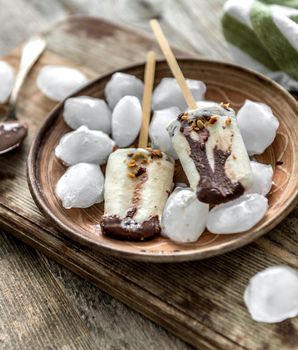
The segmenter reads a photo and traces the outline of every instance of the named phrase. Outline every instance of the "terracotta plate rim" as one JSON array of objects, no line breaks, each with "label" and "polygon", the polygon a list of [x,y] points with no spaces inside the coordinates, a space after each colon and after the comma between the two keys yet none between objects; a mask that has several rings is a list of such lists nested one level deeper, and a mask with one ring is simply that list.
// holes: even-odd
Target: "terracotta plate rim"
[{"label": "terracotta plate rim", "polygon": [[[39,185],[37,174],[38,168],[37,163],[39,156],[39,147],[42,143],[43,135],[47,133],[48,128],[58,119],[66,99],[56,106],[48,115],[44,123],[38,132],[31,146],[27,160],[27,180],[30,192],[36,204],[40,210],[58,229],[62,229],[63,233],[69,238],[85,246],[103,253],[106,253],[120,257],[134,260],[161,263],[191,261],[204,259],[223,254],[242,247],[252,242],[271,230],[285,218],[295,207],[298,203],[298,180],[297,183],[297,188],[287,200],[287,204],[281,212],[273,218],[263,227],[253,234],[249,234],[249,231],[240,234],[241,238],[233,242],[222,243],[220,247],[215,246],[211,247],[205,246],[204,252],[198,252],[195,250],[181,250],[177,252],[172,252],[152,253],[148,251],[129,252],[119,248],[113,248],[100,243],[80,234],[66,225],[59,219],[55,215],[48,206],[45,200]],[[298,116],[298,103],[291,94],[274,81],[262,74],[235,64],[214,60],[195,58],[179,58],[178,61],[189,63],[219,65],[223,68],[232,68],[256,78],[273,87],[278,89],[280,93],[284,95],[292,106],[296,110]],[[87,89],[97,84],[100,80],[105,79],[114,73],[131,69],[139,69],[144,67],[144,63],[140,63],[127,66],[111,71],[92,80],[67,98],[81,94]],[[165,60],[161,59],[156,61],[164,64]]]}]

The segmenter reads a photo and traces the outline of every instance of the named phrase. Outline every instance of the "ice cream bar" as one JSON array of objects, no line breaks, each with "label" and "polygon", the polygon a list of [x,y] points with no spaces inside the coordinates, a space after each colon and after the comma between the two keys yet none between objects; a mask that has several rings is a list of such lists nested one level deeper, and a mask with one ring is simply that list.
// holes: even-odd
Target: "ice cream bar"
[{"label": "ice cream bar", "polygon": [[112,153],[108,160],[106,171],[106,177],[104,194],[105,198],[105,212],[101,221],[101,226],[103,234],[117,238],[136,241],[148,239],[157,235],[160,233],[160,221],[162,212],[166,201],[172,188],[173,175],[174,171],[174,163],[172,159],[164,153],[158,150],[137,148],[130,148],[126,149],[119,149]]},{"label": "ice cream bar", "polygon": [[191,187],[197,192],[197,196],[199,200],[206,203],[215,204],[223,203],[241,196],[252,184],[252,172],[250,166],[250,161],[238,127],[234,111],[226,104],[221,105],[194,109],[181,114],[167,127],[174,147],[178,155]]}]

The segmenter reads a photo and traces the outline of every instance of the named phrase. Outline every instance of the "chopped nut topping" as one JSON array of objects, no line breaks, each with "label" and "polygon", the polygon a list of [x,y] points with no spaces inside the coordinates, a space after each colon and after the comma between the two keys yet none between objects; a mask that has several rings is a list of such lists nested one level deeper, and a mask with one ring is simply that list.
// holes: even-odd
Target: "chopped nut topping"
[{"label": "chopped nut topping", "polygon": [[211,116],[210,120],[209,121],[210,124],[215,124],[217,122],[218,118],[217,116]]},{"label": "chopped nut topping", "polygon": [[229,109],[230,103],[225,103],[221,102],[220,105],[222,107],[226,109]]},{"label": "chopped nut topping", "polygon": [[229,117],[225,120],[225,124],[228,126],[231,125],[232,121],[231,117]]},{"label": "chopped nut topping", "polygon": [[127,163],[128,167],[131,167],[129,168],[134,167],[136,166],[136,161],[132,159],[133,160],[131,160],[128,162]]},{"label": "chopped nut topping", "polygon": [[[146,172],[146,165],[147,165],[156,160],[156,158],[160,159],[163,158],[163,153],[158,149],[153,149],[150,147],[146,147],[147,152],[138,151],[127,154],[128,158],[126,162],[128,169],[128,176],[133,179],[140,176]],[[158,164],[161,164],[160,161],[157,161]]]},{"label": "chopped nut topping", "polygon": [[132,158],[134,159],[132,160],[136,160],[136,161],[141,158],[142,159],[147,158],[148,155],[140,151],[136,152],[135,152]]},{"label": "chopped nut topping", "polygon": [[152,150],[152,153],[159,154],[161,154],[161,151],[158,149],[154,149],[156,150]]},{"label": "chopped nut topping", "polygon": [[204,128],[204,124],[202,120],[200,119],[199,118],[196,122],[196,124],[199,129],[203,129]]},{"label": "chopped nut topping", "polygon": [[237,158],[234,154],[232,157],[235,161]]},{"label": "chopped nut topping", "polygon": [[162,152],[158,149],[153,149],[149,147],[148,147],[146,148],[147,152],[138,151],[127,154],[128,158],[126,162],[128,169],[128,176],[133,179],[138,177],[145,173],[146,171],[146,165],[147,165],[153,161],[150,159],[157,158],[162,158],[163,156]]},{"label": "chopped nut topping", "polygon": [[188,115],[187,114],[183,114],[181,117],[182,120],[188,120]]},{"label": "chopped nut topping", "polygon": [[152,149],[151,154],[151,158],[153,158],[157,157],[158,158],[162,158],[162,152],[158,149]]}]

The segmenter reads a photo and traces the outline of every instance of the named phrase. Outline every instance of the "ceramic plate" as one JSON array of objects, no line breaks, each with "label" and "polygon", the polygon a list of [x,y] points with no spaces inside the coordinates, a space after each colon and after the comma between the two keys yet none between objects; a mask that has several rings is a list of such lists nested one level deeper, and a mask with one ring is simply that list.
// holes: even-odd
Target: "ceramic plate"
[{"label": "ceramic plate", "polygon": [[[57,181],[66,169],[55,157],[53,152],[62,135],[70,130],[63,120],[63,103],[59,104],[50,114],[38,134],[31,148],[28,160],[28,182],[33,197],[40,210],[60,228],[62,232],[72,239],[103,253],[109,253],[121,257],[154,262],[174,262],[201,259],[221,254],[246,245],[269,231],[279,223],[297,204],[298,182],[298,161],[297,157],[298,149],[298,105],[294,98],[278,85],[266,77],[235,65],[213,61],[194,59],[182,59],[178,61],[187,78],[203,80],[207,86],[206,100],[211,100],[219,102],[229,102],[234,109],[239,109],[246,99],[262,102],[269,105],[279,120],[280,124],[275,141],[261,156],[256,157],[258,161],[272,165],[274,170],[274,184],[268,197],[269,201],[269,209],[265,217],[254,228],[247,232],[239,234],[221,235],[212,234],[206,231],[196,243],[186,244],[177,244],[161,237],[156,238],[147,242],[127,242],[108,238],[102,235],[99,222],[104,210],[104,203],[93,206],[87,209],[64,209],[55,194],[55,186]],[[104,98],[104,90],[106,83],[111,79],[112,72],[93,81],[78,92],[74,96],[83,95]],[[155,86],[164,77],[172,76],[165,61],[159,61],[156,66]],[[135,75],[143,80],[144,64],[126,68],[119,71]],[[177,162],[174,182],[186,182],[185,177],[180,165]]]}]

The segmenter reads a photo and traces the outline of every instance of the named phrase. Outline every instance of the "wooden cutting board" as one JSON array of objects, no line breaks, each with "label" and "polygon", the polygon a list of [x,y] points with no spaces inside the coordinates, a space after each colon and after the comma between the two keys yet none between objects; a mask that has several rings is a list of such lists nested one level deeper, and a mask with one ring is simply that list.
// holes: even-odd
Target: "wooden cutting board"
[{"label": "wooden cutting board", "polygon": [[[98,19],[87,17],[72,17],[56,26],[46,34],[48,42],[47,50],[33,70],[23,86],[18,103],[18,116],[29,124],[29,134],[22,148],[0,157],[0,225],[8,232],[19,238],[70,269],[141,313],[160,324],[194,346],[200,349],[293,349],[298,347],[298,318],[273,325],[266,325],[252,321],[243,303],[243,291],[250,277],[263,268],[276,264],[287,264],[298,268],[298,212],[297,208],[275,229],[269,234],[250,245],[237,251],[204,261],[175,264],[152,264],[121,260],[113,257],[100,255],[69,240],[41,215],[30,195],[26,180],[26,160],[30,145],[38,129],[55,103],[43,96],[36,86],[36,77],[41,67],[46,64],[61,64],[78,68],[91,78],[126,65],[144,61],[146,50],[158,47],[151,39],[132,31]],[[19,48],[4,58],[17,68],[19,57]]]}]

